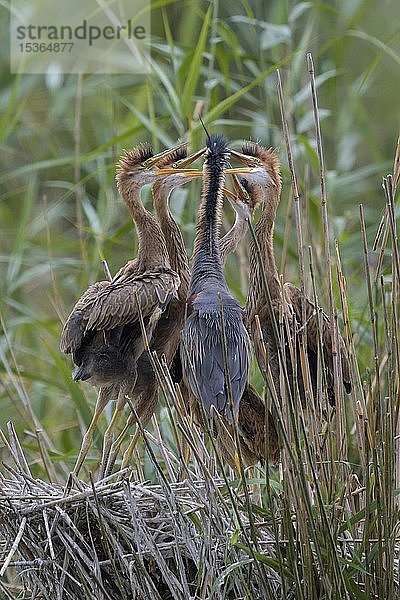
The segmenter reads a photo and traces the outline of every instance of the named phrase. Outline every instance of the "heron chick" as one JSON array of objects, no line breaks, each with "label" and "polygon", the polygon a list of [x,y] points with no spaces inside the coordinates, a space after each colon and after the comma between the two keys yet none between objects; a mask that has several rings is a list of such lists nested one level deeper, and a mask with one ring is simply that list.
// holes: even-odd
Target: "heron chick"
[{"label": "heron chick", "polygon": [[145,209],[140,198],[140,192],[143,185],[154,182],[162,171],[157,168],[174,149],[154,155],[149,145],[142,145],[125,153],[119,161],[116,178],[118,190],[135,223],[138,236],[138,256],[124,265],[110,282],[103,281],[92,284],[77,302],[66,322],[62,331],[60,347],[63,352],[72,354],[76,367],[73,374],[74,380],[83,380],[100,388],[93,418],[83,439],[81,449],[74,468],[75,475],[79,472],[92,440],[95,427],[104,408],[111,398],[117,397],[116,410],[104,436],[102,464],[105,464],[112,438],[112,432],[119,414],[133,393],[137,378],[137,361],[143,352],[145,344],[142,333],[141,318],[149,341],[161,316],[177,293],[180,283],[179,276],[171,269],[164,237],[159,225],[150,212]]},{"label": "heron chick", "polygon": [[[273,241],[276,214],[281,196],[280,162],[276,153],[253,142],[246,142],[240,152],[232,151],[232,155],[251,169],[248,173],[243,173],[239,179],[246,192],[255,202],[264,204],[260,219],[255,226],[255,234],[262,257],[259,257],[254,239],[250,241],[250,272],[249,291],[246,306],[246,322],[255,347],[255,352],[260,368],[264,375],[270,369],[275,388],[280,399],[282,376],[278,344],[283,348],[289,385],[292,389],[296,378],[300,400],[304,406],[306,402],[306,389],[308,385],[306,375],[308,370],[313,396],[317,398],[318,378],[318,371],[323,362],[326,397],[329,403],[334,406],[336,402],[334,380],[333,353],[333,332],[329,316],[317,310],[315,304],[295,285],[287,283],[281,286],[274,256]],[[291,314],[281,339],[277,340],[273,325],[273,316],[270,311],[265,288],[263,284],[262,268],[265,275],[276,324],[279,320],[282,309],[285,305]],[[341,361],[341,376],[347,394],[351,389],[350,367],[344,342],[339,333],[338,340],[338,350]],[[301,363],[301,353],[299,349],[299,333],[305,328],[307,365]],[[323,360],[318,357],[320,338],[322,342]]]}]

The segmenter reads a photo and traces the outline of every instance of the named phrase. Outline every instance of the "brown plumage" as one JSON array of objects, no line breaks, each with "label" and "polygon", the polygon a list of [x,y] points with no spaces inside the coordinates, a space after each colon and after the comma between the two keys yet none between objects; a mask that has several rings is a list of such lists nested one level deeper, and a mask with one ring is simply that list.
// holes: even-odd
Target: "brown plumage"
[{"label": "brown plumage", "polygon": [[[225,264],[228,255],[235,252],[239,244],[245,236],[248,229],[248,224],[258,205],[258,203],[250,197],[244,201],[237,194],[224,190],[225,193],[235,213],[235,222],[226,234],[219,240],[219,246],[222,263]],[[234,184],[237,182],[234,178]]]},{"label": "brown plumage", "polygon": [[[161,316],[154,331],[151,346],[151,351],[156,353],[158,357],[164,357],[166,364],[170,365],[177,351],[185,315],[186,300],[190,276],[189,264],[184,241],[180,230],[172,216],[169,207],[169,203],[172,192],[175,188],[182,186],[190,180],[190,175],[178,172],[160,176],[153,185],[153,203],[164,238],[171,268],[179,275],[180,284],[166,311]],[[148,352],[146,350],[139,359],[137,365],[138,375],[133,395],[136,401],[135,406],[136,413],[139,417],[143,428],[154,413],[157,402],[158,384]],[[180,146],[156,165],[163,169],[177,163],[181,165],[191,163],[200,153],[196,153],[188,158],[185,146]],[[128,430],[136,421],[136,416],[132,413],[129,417],[123,431],[111,449],[107,472],[111,470],[120,446]],[[124,464],[129,460],[138,438],[138,434],[132,438],[124,460]]]},{"label": "brown plumage", "polygon": [[[276,153],[252,142],[248,142],[244,146],[241,153],[231,152],[236,157],[253,170],[240,176],[240,182],[251,197],[264,204],[263,212],[255,228],[256,237],[261,251],[262,260],[276,321],[279,322],[279,315],[285,302],[290,313],[289,324],[291,341],[295,340],[302,325],[302,300],[304,300],[306,320],[304,324],[307,340],[307,354],[310,374],[314,395],[317,391],[318,347],[318,317],[314,304],[307,298],[303,296],[301,290],[289,282],[284,285],[283,299],[273,251],[273,235],[275,218],[280,199],[281,189],[280,164]],[[256,355],[261,369],[264,374],[269,365],[277,394],[280,398],[281,382],[278,350],[267,300],[262,282],[261,269],[254,242],[250,241],[250,277],[249,292],[246,307],[246,322],[254,343]],[[329,403],[334,405],[335,399],[333,380],[332,335],[330,320],[327,315],[322,315],[322,333],[327,395]],[[339,349],[341,358],[343,383],[347,392],[351,389],[349,366],[343,339],[339,336]],[[291,389],[293,386],[293,369],[287,335],[285,332],[282,347],[286,356],[286,365]],[[305,393],[301,365],[297,363],[296,368],[300,399],[305,403]],[[258,315],[268,356],[267,365],[256,321]]]},{"label": "brown plumage", "polygon": [[242,397],[239,408],[238,428],[243,450],[245,464],[248,466],[267,460],[271,463],[279,462],[280,446],[274,421],[270,412],[266,413],[265,407],[264,403],[255,389],[249,383]]},{"label": "brown plumage", "polygon": [[[189,396],[189,391],[182,381],[182,370],[178,345],[185,316],[186,301],[190,276],[190,270],[183,236],[172,216],[169,207],[169,201],[173,190],[189,181],[187,174],[177,171],[158,178],[153,186],[153,204],[165,239],[171,267],[178,273],[181,282],[176,297],[171,302],[167,311],[161,316],[154,333],[151,348],[159,357],[164,356],[168,366],[173,361],[173,381],[180,383],[184,397]],[[141,400],[135,407],[143,426],[156,406],[158,386],[148,354],[144,352],[138,362],[138,377],[134,392],[139,391]],[[250,200],[248,206],[237,199],[234,202],[231,198],[230,202],[236,213],[235,223],[219,242],[222,262],[226,261],[228,254],[234,251],[246,232],[248,212],[253,212],[256,207]],[[186,158],[186,149],[182,147],[166,158],[163,164],[159,163],[158,168],[165,168],[174,163],[176,168],[185,166],[201,155],[203,151]],[[135,415],[131,414],[121,435],[111,449],[108,470],[110,470],[121,443],[129,427],[136,422]],[[124,460],[124,465],[128,463],[137,439],[137,434],[132,439]],[[196,420],[201,423],[201,416],[195,405]],[[262,423],[264,423],[264,406],[258,396],[262,409]],[[259,461],[251,453],[251,464]],[[189,175],[196,176],[190,170]],[[144,407],[146,414],[141,413]],[[244,397],[248,393],[245,389]]]},{"label": "brown plumage", "polygon": [[[250,467],[262,463],[266,460],[273,464],[279,462],[280,452],[280,444],[277,433],[274,420],[270,411],[266,411],[264,403],[258,393],[253,386],[247,384],[239,405],[238,422],[238,431],[242,458],[244,467]],[[234,439],[233,427],[226,422],[218,426],[217,443],[226,462],[234,469],[238,469],[237,451]]]},{"label": "brown plumage", "polygon": [[[187,176],[180,173],[165,176],[156,181],[153,187],[153,203],[166,243],[167,251],[172,268],[178,273],[181,282],[177,292],[177,296],[171,304],[168,314],[160,322],[154,342],[154,348],[159,356],[164,355],[168,366],[171,362],[179,345],[180,334],[185,318],[185,308],[190,278],[189,262],[184,240],[181,232],[170,211],[169,202],[173,190],[183,185],[189,180]],[[185,152],[175,153],[173,163],[184,160]]]},{"label": "brown plumage", "polygon": [[165,158],[166,152],[154,157],[150,147],[143,145],[125,154],[119,161],[116,178],[118,190],[128,208],[137,230],[139,245],[137,257],[120,269],[111,282],[99,282],[89,287],[75,306],[63,328],[60,347],[63,352],[72,353],[76,368],[73,375],[75,380],[81,379],[100,387],[98,399],[93,419],[84,437],[74,472],[78,472],[90,446],[94,429],[100,415],[110,398],[117,394],[117,407],[104,438],[103,465],[108,454],[114,423],[129,397],[133,395],[137,377],[137,361],[145,349],[140,323],[141,313],[149,341],[162,314],[176,295],[180,282],[178,275],[170,268],[164,237],[156,220],[143,206],[140,199],[140,190],[143,185],[153,182],[157,176],[156,164]]}]

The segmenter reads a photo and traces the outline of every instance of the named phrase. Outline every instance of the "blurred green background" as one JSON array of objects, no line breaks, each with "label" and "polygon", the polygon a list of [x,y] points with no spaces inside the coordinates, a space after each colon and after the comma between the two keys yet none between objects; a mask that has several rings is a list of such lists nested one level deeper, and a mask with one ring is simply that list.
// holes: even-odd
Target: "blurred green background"
[{"label": "blurred green background", "polygon": [[[319,178],[306,52],[311,50],[315,63],[328,190],[331,233],[339,242],[347,283],[351,315],[361,373],[371,364],[372,354],[359,222],[359,203],[364,203],[370,245],[374,238],[385,204],[380,178],[391,170],[399,127],[400,3],[396,0],[343,0],[334,2],[242,1],[219,2],[159,0],[151,3],[153,69],[147,75],[64,75],[59,81],[42,75],[11,75],[9,71],[9,3],[1,2],[0,138],[1,142],[0,243],[0,375],[1,429],[11,419],[34,462],[36,454],[33,413],[54,444],[54,456],[73,460],[80,443],[80,429],[92,411],[96,391],[71,381],[71,359],[60,354],[58,344],[62,323],[87,284],[103,277],[101,259],[107,258],[112,273],[136,252],[134,229],[114,185],[115,162],[123,149],[148,140],[156,151],[187,139],[194,150],[204,144],[204,135],[196,116],[200,111],[210,131],[223,131],[237,149],[247,137],[278,148],[282,160],[284,189],[276,230],[278,266],[288,280],[298,283],[297,245],[289,175],[276,88],[276,67],[280,67],[302,202],[306,245],[312,245],[321,304],[327,308],[320,207]],[[185,235],[190,254],[194,235],[199,182],[177,191],[171,207]],[[227,273],[229,285],[243,303],[246,293],[246,245],[228,262]],[[233,221],[231,209],[226,207],[224,229]],[[150,190],[145,191],[145,202],[151,206]]]}]

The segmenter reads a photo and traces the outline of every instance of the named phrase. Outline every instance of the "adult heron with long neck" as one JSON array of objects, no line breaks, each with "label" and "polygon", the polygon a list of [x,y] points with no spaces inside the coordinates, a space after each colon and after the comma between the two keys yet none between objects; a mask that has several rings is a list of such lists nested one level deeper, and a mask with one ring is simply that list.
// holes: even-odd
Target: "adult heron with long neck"
[{"label": "adult heron with long neck", "polygon": [[224,172],[229,156],[226,139],[219,135],[211,135],[207,141],[207,148],[203,172],[202,190],[194,249],[192,270],[187,303],[187,318],[182,332],[181,355],[184,379],[197,401],[202,403],[206,413],[210,413],[212,406],[231,423],[238,412],[239,403],[246,385],[249,367],[250,344],[248,334],[244,326],[242,309],[230,292],[225,280],[218,239],[223,198]]},{"label": "adult heron with long neck", "polygon": [[[295,372],[297,376],[298,388],[301,401],[305,403],[305,384],[303,376],[304,371],[300,362],[299,351],[295,352],[297,365],[292,365],[288,334],[292,342],[303,327],[305,331],[307,344],[307,354],[310,377],[314,395],[317,391],[317,384],[319,333],[320,328],[323,345],[327,398],[331,405],[335,404],[335,398],[333,369],[332,328],[329,317],[324,312],[320,323],[315,305],[300,289],[290,283],[285,283],[282,291],[274,256],[273,241],[275,218],[281,195],[280,163],[276,153],[252,141],[243,145],[242,152],[231,151],[233,155],[252,170],[240,176],[240,181],[248,194],[256,201],[263,203],[263,210],[260,218],[255,227],[255,235],[261,255],[259,257],[255,241],[250,240],[250,273],[249,292],[246,307],[246,322],[255,346],[257,360],[264,375],[270,369],[276,391],[279,398],[281,387],[281,370],[278,343],[285,349],[287,374],[292,388]],[[277,340],[273,320],[277,323],[284,302],[292,313],[288,323],[290,332],[284,333],[283,340]],[[347,355],[343,339],[339,336],[339,350],[341,358],[342,374],[345,390],[349,393],[351,389],[351,380]],[[264,272],[271,302],[272,316],[263,279],[262,268]],[[258,327],[257,318],[261,326],[262,338]],[[306,319],[303,324],[303,313]]]},{"label": "adult heron with long neck", "polygon": [[[273,417],[268,413],[268,428],[265,423],[265,405],[255,389],[251,385],[247,384],[239,404],[238,417],[238,431],[241,444],[243,461],[246,466],[254,465],[266,458],[272,462],[277,462],[280,448]],[[190,274],[183,237],[169,210],[169,200],[171,191],[182,184],[183,173],[171,170],[171,174],[158,179],[153,186],[154,205],[166,242],[171,266],[180,276],[181,284],[178,290],[178,298],[172,301],[169,311],[178,309],[178,316],[172,321],[176,324],[174,330],[180,332],[184,311],[182,313],[182,299],[185,306]],[[231,228],[219,241],[219,247],[222,265],[226,262],[228,255],[234,252],[245,236],[248,228],[248,224],[258,205],[258,199],[249,196],[244,201],[239,195],[243,190],[237,182],[237,177],[233,175],[236,194],[224,188],[224,193],[228,199],[235,213],[235,220]],[[226,460],[234,469],[237,465],[235,458],[236,449],[233,440],[233,432],[230,425],[225,421],[225,433],[221,428],[217,434],[217,442]],[[174,373],[175,381],[181,383],[181,374],[180,351],[176,352],[174,363]],[[181,150],[174,169],[185,166],[194,160],[184,158],[184,150]],[[157,333],[166,316],[162,315],[154,337],[154,346],[156,346]],[[161,337],[168,348],[172,348],[167,334]],[[196,411],[198,421],[202,422],[201,411]],[[162,346],[157,349],[159,354],[164,350],[166,346]],[[192,156],[196,158],[201,155],[203,150]],[[166,353],[167,360],[172,354]],[[192,171],[192,177],[197,175]],[[172,339],[176,341],[173,334]]]},{"label": "adult heron with long neck", "polygon": [[[280,447],[273,417],[270,412],[266,413],[265,406],[257,391],[249,384],[247,384],[240,400],[238,412],[238,433],[241,444],[243,461],[246,466],[254,465],[266,459],[275,464],[279,457]],[[159,178],[153,186],[154,204],[165,238],[172,268],[177,271],[181,279],[181,285],[178,291],[178,298],[184,297],[187,290],[185,283],[191,276],[188,265],[184,258],[184,243],[181,232],[175,223],[170,223],[172,218],[168,208],[168,199],[172,188],[182,185],[182,175],[175,171],[171,170],[171,174],[165,177]],[[239,244],[246,234],[249,221],[258,206],[260,199],[253,196],[241,197],[243,190],[238,183],[237,176],[233,175],[235,193],[223,189],[235,213],[235,219],[234,223],[227,233],[218,241],[222,264],[224,264],[229,254],[235,252]],[[237,464],[235,457],[237,450],[235,446],[232,426],[224,419],[224,427],[217,429],[217,443],[220,448],[225,459],[231,467],[236,468]],[[178,351],[174,363],[174,371],[175,381],[181,383],[181,367]],[[201,410],[195,410],[197,420],[201,425],[202,419]],[[190,162],[182,157],[178,166],[182,167]],[[171,303],[171,307],[180,301],[174,299]],[[198,157],[202,151],[193,156]],[[193,170],[192,176],[197,176]],[[183,273],[181,265],[185,266]]]},{"label": "adult heron with long neck", "polygon": [[[281,444],[278,437],[274,418],[271,411],[267,410],[263,401],[257,391],[251,384],[247,383],[239,403],[237,425],[243,463],[248,468],[266,460],[271,463],[275,463],[279,460]],[[248,226],[260,202],[260,197],[247,194],[239,182],[237,176],[233,175],[235,193],[224,191],[235,213],[235,222],[231,229],[220,241],[221,260],[225,261],[228,254],[235,251],[239,243],[247,233]],[[217,429],[217,443],[227,463],[234,469],[238,469],[237,452],[233,427],[226,422]]]},{"label": "adult heron with long neck", "polygon": [[171,269],[164,237],[159,225],[150,212],[145,209],[140,198],[141,186],[154,182],[158,175],[157,166],[172,150],[168,150],[155,156],[149,146],[141,145],[123,155],[119,162],[116,177],[118,190],[135,223],[138,235],[138,255],[122,267],[111,281],[98,282],[89,287],[74,307],[62,331],[60,347],[63,352],[72,354],[76,367],[73,374],[74,380],[83,380],[100,387],[94,415],[84,438],[73,472],[77,474],[89,449],[97,422],[105,406],[112,397],[117,397],[116,410],[104,436],[103,451],[103,465],[108,453],[115,423],[127,400],[133,393],[137,378],[137,362],[144,349],[141,318],[148,338],[151,342],[154,330],[161,316],[177,293],[180,283],[179,276]]}]

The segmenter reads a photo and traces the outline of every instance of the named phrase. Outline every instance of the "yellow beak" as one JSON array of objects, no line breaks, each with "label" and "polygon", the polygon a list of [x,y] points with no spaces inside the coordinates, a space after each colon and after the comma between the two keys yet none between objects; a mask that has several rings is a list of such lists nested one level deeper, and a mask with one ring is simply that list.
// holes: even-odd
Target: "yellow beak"
[{"label": "yellow beak", "polygon": [[232,174],[233,185],[236,193],[236,196],[247,203],[250,199],[250,196],[246,190],[240,182],[236,174]]},{"label": "yellow beak", "polygon": [[230,190],[226,188],[222,188],[222,190],[226,197],[230,199],[231,201],[236,202],[237,200],[236,194]]},{"label": "yellow beak", "polygon": [[[173,168],[167,168],[165,169],[158,169],[156,172],[157,175],[169,175],[179,173],[183,174],[189,177],[202,177],[204,173],[200,170],[193,169]],[[247,168],[236,168],[235,169],[229,168],[224,171],[226,175],[230,175],[243,174],[252,172],[252,168]],[[188,159],[183,159],[184,162]]]},{"label": "yellow beak", "polygon": [[262,162],[256,157],[250,156],[234,150],[230,150],[230,152],[231,156],[235,158],[241,162],[249,167],[255,168],[254,167],[262,166]]},{"label": "yellow beak", "polygon": [[193,154],[176,162],[172,166],[177,169],[184,168],[189,165],[202,156],[205,152],[207,148],[205,146],[204,148]]},{"label": "yellow beak", "polygon": [[164,169],[159,169],[156,171],[156,175],[162,176],[176,174],[182,174],[188,177],[202,177],[203,174],[202,171],[194,169],[172,168],[162,168]]},{"label": "yellow beak", "polygon": [[187,146],[187,143],[182,143],[170,149],[167,149],[157,154],[143,162],[142,165],[145,169],[148,169],[157,164],[157,162],[178,150],[179,150]]}]

